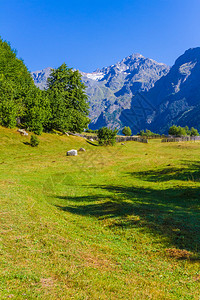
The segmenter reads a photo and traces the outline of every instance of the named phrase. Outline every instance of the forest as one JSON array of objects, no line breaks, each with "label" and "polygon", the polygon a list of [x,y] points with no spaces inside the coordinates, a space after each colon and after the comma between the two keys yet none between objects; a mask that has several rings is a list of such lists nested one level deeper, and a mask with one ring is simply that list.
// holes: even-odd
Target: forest
[{"label": "forest", "polygon": [[39,135],[44,131],[50,132],[54,129],[63,132],[68,131],[73,131],[80,132],[89,125],[89,120],[88,116],[89,112],[89,106],[87,102],[87,96],[85,92],[85,86],[81,80],[81,75],[78,71],[74,71],[64,63],[58,68],[53,70],[48,81],[47,88],[43,91],[35,86],[30,73],[22,60],[17,58],[17,52],[11,48],[9,43],[0,39],[0,125],[10,128],[17,126],[31,131]]}]

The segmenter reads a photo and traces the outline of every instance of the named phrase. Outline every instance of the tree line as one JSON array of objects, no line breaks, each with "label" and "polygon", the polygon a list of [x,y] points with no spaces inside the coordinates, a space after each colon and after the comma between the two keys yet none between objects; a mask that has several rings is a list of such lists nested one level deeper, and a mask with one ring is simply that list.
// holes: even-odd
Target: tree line
[{"label": "tree line", "polygon": [[174,125],[170,127],[168,133],[170,134],[168,135],[179,136],[197,136],[199,135],[198,130],[193,127],[192,126],[190,130],[188,126],[183,127]]},{"label": "tree line", "polygon": [[10,44],[0,38],[0,125],[11,128],[16,126],[24,128],[33,132],[36,134],[40,134],[44,131],[58,130],[63,132],[66,131],[82,132],[88,125],[90,121],[88,117],[89,111],[89,105],[87,102],[88,98],[85,92],[86,87],[81,80],[81,75],[78,71],[74,71],[64,63],[59,68],[52,70],[47,84],[47,88],[43,91],[36,87],[30,73],[22,60],[17,58],[16,51],[11,48]]}]

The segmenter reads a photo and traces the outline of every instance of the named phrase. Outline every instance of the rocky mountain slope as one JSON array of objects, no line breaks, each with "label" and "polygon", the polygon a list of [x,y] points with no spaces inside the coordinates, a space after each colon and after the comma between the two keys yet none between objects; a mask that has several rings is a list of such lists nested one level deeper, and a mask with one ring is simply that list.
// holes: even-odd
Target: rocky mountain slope
[{"label": "rocky mountain slope", "polygon": [[[147,91],[154,86],[155,82],[163,76],[167,74],[169,70],[169,67],[162,63],[158,63],[152,59],[146,58],[139,54],[134,54],[125,58],[116,64],[102,69],[99,69],[92,73],[87,73],[81,72],[83,81],[87,87],[86,93],[89,97],[90,107],[90,115],[91,121],[90,128],[95,129],[105,125],[113,128],[116,127],[121,128],[123,124],[120,119],[120,115],[124,109],[129,109],[131,105],[131,100],[133,96],[142,91]],[[33,72],[32,75],[36,85],[41,88],[45,87],[47,79],[50,73],[50,67],[41,71]]]},{"label": "rocky mountain slope", "polygon": [[125,110],[121,114],[120,118],[123,124],[129,124],[135,132],[135,130],[148,128],[158,132],[167,132],[168,128],[173,124],[184,126],[186,125],[190,126],[194,126],[200,129],[199,115],[200,109],[200,48],[194,48],[188,50],[178,58],[173,66],[167,75],[163,77],[155,83],[155,86],[146,92],[141,92],[132,98],[131,109]]},{"label": "rocky mountain slope", "polygon": [[[174,124],[183,126],[188,125],[189,127],[193,126],[200,130],[200,124],[199,120],[200,112],[200,47],[196,47],[188,50],[176,60],[175,64],[170,68],[164,64],[158,63],[139,54],[134,54],[124,59],[116,64],[91,73],[87,73],[81,72],[83,80],[87,87],[86,91],[89,97],[90,107],[90,115],[91,121],[90,128],[95,129],[103,126],[116,127],[120,129],[125,126],[130,126],[133,132],[136,133],[142,129],[148,129],[162,133],[166,133],[171,125]],[[48,75],[49,77],[50,67],[44,70],[32,73],[35,82],[40,88],[44,88]]]}]

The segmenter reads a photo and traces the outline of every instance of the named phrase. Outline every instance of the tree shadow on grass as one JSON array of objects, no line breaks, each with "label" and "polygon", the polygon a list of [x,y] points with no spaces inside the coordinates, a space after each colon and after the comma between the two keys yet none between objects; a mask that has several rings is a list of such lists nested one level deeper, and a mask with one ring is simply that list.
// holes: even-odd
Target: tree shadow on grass
[{"label": "tree shadow on grass", "polygon": [[87,143],[93,146],[98,146],[96,147],[101,146],[99,144],[95,144],[95,143],[88,140],[86,140]]},{"label": "tree shadow on grass", "polygon": [[[122,229],[138,227],[143,228],[144,230],[167,238],[168,245],[182,249],[200,253],[200,186],[191,187],[186,185],[179,187],[178,184],[172,187],[160,189],[136,187],[117,186],[113,185],[89,186],[91,188],[100,190],[100,194],[81,196],[83,197],[56,197],[63,202],[56,202],[57,208],[75,214],[85,216],[93,216],[99,219],[112,219],[110,227],[113,228],[121,227]],[[152,170],[142,175],[143,171],[139,173],[139,176],[144,176],[145,180],[154,181],[165,181],[169,180],[170,172],[173,172],[172,179],[187,180],[189,169],[179,171],[174,168],[165,174],[165,169],[159,171],[154,174]],[[190,164],[191,172],[196,172],[197,176],[199,173],[199,163]]]},{"label": "tree shadow on grass", "polygon": [[178,168],[170,165],[168,165],[164,168],[156,170],[154,169],[145,171],[137,172],[132,172],[128,174],[139,178],[143,180],[153,182],[161,182],[173,180],[190,181],[200,182],[200,163],[195,161],[195,162],[182,161],[182,166]]}]

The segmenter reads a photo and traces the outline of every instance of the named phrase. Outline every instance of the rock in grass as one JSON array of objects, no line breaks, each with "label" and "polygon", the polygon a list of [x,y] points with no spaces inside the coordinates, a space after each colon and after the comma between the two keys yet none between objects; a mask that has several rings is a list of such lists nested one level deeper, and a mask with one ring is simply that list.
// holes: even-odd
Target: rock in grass
[{"label": "rock in grass", "polygon": [[23,129],[19,129],[17,130],[21,135],[28,136],[28,133]]},{"label": "rock in grass", "polygon": [[83,148],[81,148],[77,151],[81,151],[84,152],[87,151]]},{"label": "rock in grass", "polygon": [[72,149],[72,150],[67,151],[67,156],[77,156],[77,150]]}]

